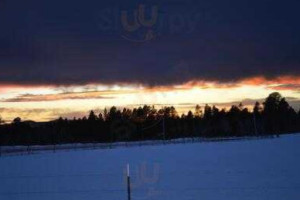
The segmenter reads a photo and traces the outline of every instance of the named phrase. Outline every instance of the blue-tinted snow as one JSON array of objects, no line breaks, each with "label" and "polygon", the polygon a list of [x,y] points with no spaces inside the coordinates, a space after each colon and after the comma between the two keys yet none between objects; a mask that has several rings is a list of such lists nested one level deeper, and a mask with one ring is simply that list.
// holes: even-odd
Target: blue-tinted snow
[{"label": "blue-tinted snow", "polygon": [[126,164],[130,163],[132,179],[132,200],[146,199],[165,200],[263,200],[280,200],[284,199],[293,200],[300,200],[300,134],[294,134],[272,139],[185,144],[178,144],[95,150],[83,150],[32,155],[0,157],[0,200],[7,200],[120,200],[127,200],[125,177]]}]

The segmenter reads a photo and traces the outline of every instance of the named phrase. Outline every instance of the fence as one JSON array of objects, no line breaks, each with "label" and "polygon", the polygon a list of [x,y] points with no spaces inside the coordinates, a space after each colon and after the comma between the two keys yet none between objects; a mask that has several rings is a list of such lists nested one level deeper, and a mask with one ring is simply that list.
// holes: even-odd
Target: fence
[{"label": "fence", "polygon": [[160,145],[173,144],[195,143],[208,142],[223,142],[228,141],[245,140],[249,140],[268,139],[278,137],[277,135],[266,135],[262,136],[256,136],[234,137],[208,138],[199,137],[189,138],[184,138],[165,140],[157,140],[135,141],[126,142],[104,143],[78,143],[70,144],[48,145],[22,146],[4,146],[0,147],[0,155],[2,156],[19,155],[36,154],[34,153],[51,152],[63,151],[78,150],[104,149],[120,148],[129,147]]}]

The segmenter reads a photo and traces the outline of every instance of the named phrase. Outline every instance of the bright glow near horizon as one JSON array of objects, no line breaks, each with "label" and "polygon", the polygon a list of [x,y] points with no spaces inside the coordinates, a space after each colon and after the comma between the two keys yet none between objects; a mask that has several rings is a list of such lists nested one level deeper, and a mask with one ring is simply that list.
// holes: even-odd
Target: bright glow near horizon
[{"label": "bright glow near horizon", "polygon": [[[18,116],[25,120],[45,121],[57,118],[61,116],[70,118],[75,117],[81,117],[87,114],[89,110],[95,110],[100,111],[111,106],[124,107],[137,107],[144,104],[150,105],[154,105],[158,108],[163,105],[174,105],[180,113],[185,113],[189,110],[194,108],[196,104],[202,105],[206,104],[215,104],[220,107],[227,107],[231,103],[242,102],[246,99],[253,99],[253,101],[263,99],[276,90],[276,86],[281,85],[274,83],[261,83],[255,84],[241,83],[227,88],[217,84],[210,83],[203,85],[179,85],[172,87],[159,87],[149,88],[138,85],[115,85],[111,86],[103,85],[95,85],[73,86],[61,88],[61,87],[19,87],[15,86],[5,87],[0,87],[0,114],[4,120],[9,121]],[[279,91],[283,96],[300,100],[300,94],[298,90],[285,88]],[[248,106],[246,101],[245,105]]]}]

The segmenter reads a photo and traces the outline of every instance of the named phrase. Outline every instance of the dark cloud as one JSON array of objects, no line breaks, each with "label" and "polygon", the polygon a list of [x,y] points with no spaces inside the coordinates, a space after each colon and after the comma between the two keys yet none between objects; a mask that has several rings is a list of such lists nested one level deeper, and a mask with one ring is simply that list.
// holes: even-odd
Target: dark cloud
[{"label": "dark cloud", "polygon": [[[76,92],[68,93],[52,94],[42,95],[26,94],[20,95],[16,97],[2,100],[2,102],[37,102],[48,101],[67,100],[71,100],[90,99],[113,99],[114,97],[101,95],[107,93],[105,92],[99,92],[95,91],[97,92]],[[113,94],[112,92],[109,93]]]},{"label": "dark cloud", "polygon": [[[214,103],[210,103],[207,105],[214,106],[215,106],[221,109],[225,108],[226,110],[230,109],[231,106],[234,105],[238,106],[241,102],[244,107],[246,107],[251,111],[253,110],[251,110],[254,106],[256,102],[259,102],[263,107],[263,103],[265,100],[265,98],[260,98],[254,99],[249,98],[245,99],[241,99],[240,101],[235,101],[220,103],[216,102]],[[199,105],[202,109],[203,110],[206,103],[198,103],[200,104],[191,103],[185,102],[187,103],[171,104],[153,104],[150,106],[156,106],[154,107],[158,109],[167,106],[174,106],[179,113],[187,113],[189,109],[190,110],[194,112],[196,105]],[[285,98],[291,107],[297,111],[300,109],[300,99],[298,98],[291,97],[287,97]],[[132,105],[127,105],[127,107],[132,108],[136,108],[142,106],[144,106],[144,104],[130,104]]]},{"label": "dark cloud", "polygon": [[[9,108],[1,108],[0,106],[0,112],[3,113],[9,113],[13,115],[9,116],[6,116],[5,120],[6,124],[12,122],[15,117],[18,116],[22,118],[22,121],[30,120],[34,119],[35,120],[44,121],[48,121],[57,119],[60,117],[72,119],[73,117],[80,118],[88,115],[88,112],[84,111],[76,111],[69,109],[48,109],[50,108],[44,109],[29,109]],[[98,113],[103,110],[95,109],[95,112]]]},{"label": "dark cloud", "polygon": [[[157,22],[151,27],[142,26],[135,31],[129,32],[121,23],[121,11],[126,11],[130,20],[134,17],[129,15],[142,3],[135,1],[126,2],[120,0],[104,1],[94,0],[86,2],[66,1],[10,0],[0,5],[0,84],[48,84],[63,85],[93,83],[141,83],[151,85],[166,85],[185,82],[192,80],[211,80],[223,82],[231,82],[241,79],[254,76],[263,76],[270,78],[285,75],[300,76],[300,29],[298,21],[300,17],[298,10],[300,2],[295,0],[285,2],[277,0],[259,0],[245,1],[235,0],[225,1],[221,0],[199,1],[189,0],[163,1],[142,1],[146,8],[146,13],[149,18],[151,6],[156,5],[159,11]],[[154,39],[148,37],[147,33],[152,33]]]},{"label": "dark cloud", "polygon": [[[213,105],[221,109],[226,108],[224,109],[229,109],[232,105],[236,105],[237,107],[241,102],[244,107],[250,107],[250,108],[254,106],[256,102],[259,102],[263,107],[263,103],[265,100],[264,98],[260,98],[256,99],[246,98],[248,99],[242,99],[239,101],[235,101],[220,103],[214,102],[216,103],[210,103],[207,105],[213,106]],[[175,106],[177,109],[182,110],[185,112],[189,109],[193,111],[195,108],[197,104],[194,103],[182,103],[178,104],[153,104],[153,106],[163,107],[166,106]],[[285,98],[292,108],[296,109],[297,112],[300,108],[300,99],[298,98],[291,97],[287,97]],[[143,106],[143,104],[132,104],[134,105],[129,105],[133,107]],[[206,104],[207,103],[201,103],[199,104],[202,109],[203,109]]]},{"label": "dark cloud", "polygon": [[294,90],[300,92],[300,84],[282,84],[275,86],[269,88],[276,90]]}]

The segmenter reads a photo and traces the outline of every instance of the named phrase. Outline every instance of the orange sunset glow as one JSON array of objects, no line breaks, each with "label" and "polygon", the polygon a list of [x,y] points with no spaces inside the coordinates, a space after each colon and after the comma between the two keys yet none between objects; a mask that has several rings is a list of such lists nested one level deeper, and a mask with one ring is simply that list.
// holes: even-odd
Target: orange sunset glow
[{"label": "orange sunset glow", "polygon": [[32,120],[43,121],[52,120],[61,117],[71,118],[85,116],[89,110],[98,110],[100,113],[104,108],[108,108],[112,106],[123,107],[137,107],[145,104],[150,105],[154,105],[159,108],[168,105],[174,105],[180,114],[193,110],[197,104],[202,105],[208,104],[215,105],[221,108],[227,108],[232,104],[239,104],[240,101],[246,106],[251,108],[256,101],[262,102],[265,97],[270,93],[276,91],[280,91],[294,108],[299,109],[300,94],[299,89],[300,81],[300,77],[287,76],[271,79],[267,79],[263,77],[255,77],[229,83],[222,83],[207,81],[191,81],[181,85],[148,87],[141,85],[128,84],[112,85],[96,84],[61,86],[33,86],[5,85],[1,86],[0,102],[1,116],[9,122],[18,116],[25,120]]}]

